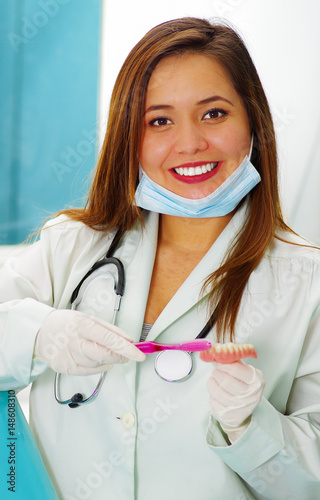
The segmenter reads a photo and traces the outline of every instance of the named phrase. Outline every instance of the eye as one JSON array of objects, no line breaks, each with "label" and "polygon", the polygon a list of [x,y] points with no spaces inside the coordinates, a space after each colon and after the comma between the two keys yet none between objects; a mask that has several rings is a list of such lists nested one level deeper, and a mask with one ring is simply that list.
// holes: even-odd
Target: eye
[{"label": "eye", "polygon": [[209,110],[203,117],[203,119],[207,120],[210,119],[216,119],[221,118],[227,115],[229,113],[221,109],[216,108]]},{"label": "eye", "polygon": [[149,122],[149,125],[155,127],[160,127],[168,125],[172,123],[172,122],[169,118],[163,117],[157,117]]}]

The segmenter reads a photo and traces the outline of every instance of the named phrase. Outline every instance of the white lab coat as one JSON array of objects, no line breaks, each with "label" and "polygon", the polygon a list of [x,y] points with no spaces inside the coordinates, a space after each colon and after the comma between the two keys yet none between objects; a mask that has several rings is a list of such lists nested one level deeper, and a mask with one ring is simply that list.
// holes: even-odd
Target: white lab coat
[{"label": "white lab coat", "polygon": [[[236,328],[236,342],[254,343],[259,358],[246,360],[263,371],[266,382],[263,399],[255,410],[246,432],[230,447],[210,413],[206,384],[210,373],[210,365],[199,360],[198,354],[193,355],[194,369],[191,378],[181,383],[169,383],[160,379],[153,370],[154,355],[148,355],[145,362],[116,365],[109,371],[100,394],[94,403],[75,409],[55,403],[53,391],[54,373],[42,362],[33,360],[34,339],[43,320],[53,308],[69,308],[72,291],[91,266],[106,253],[113,235],[94,231],[81,224],[60,217],[42,231],[41,240],[7,262],[0,271],[0,372],[1,390],[23,387],[33,380],[30,405],[30,423],[49,473],[60,498],[66,500],[196,500],[248,500],[253,498],[276,500],[314,500],[320,497],[320,329],[319,316],[320,294],[320,251],[277,241],[251,276],[243,298]],[[176,342],[195,338],[208,320],[205,300],[199,301],[200,290],[207,275],[218,267],[228,247],[243,224],[248,206],[244,204],[160,315],[150,332],[149,340]],[[137,342],[140,336],[156,248],[158,215],[146,212],[146,227],[143,234],[138,224],[125,238],[115,255],[123,261],[126,272],[126,288],[117,324]],[[111,321],[113,298],[112,285],[107,272],[97,280],[79,309]],[[62,397],[69,397],[76,392],[91,393],[98,377],[64,377],[61,382]],[[214,331],[208,338],[214,340]]]}]

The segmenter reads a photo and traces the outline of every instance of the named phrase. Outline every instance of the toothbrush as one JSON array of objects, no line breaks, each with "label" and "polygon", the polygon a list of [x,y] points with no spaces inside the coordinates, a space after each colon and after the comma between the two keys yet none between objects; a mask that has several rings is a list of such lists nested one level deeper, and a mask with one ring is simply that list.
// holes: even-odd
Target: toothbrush
[{"label": "toothbrush", "polygon": [[165,344],[149,341],[135,343],[134,345],[139,348],[142,352],[146,354],[150,354],[156,352],[166,350],[180,350],[190,352],[202,351],[210,349],[211,345],[213,345],[209,341],[201,339],[195,339],[195,340],[187,342],[175,344]]}]

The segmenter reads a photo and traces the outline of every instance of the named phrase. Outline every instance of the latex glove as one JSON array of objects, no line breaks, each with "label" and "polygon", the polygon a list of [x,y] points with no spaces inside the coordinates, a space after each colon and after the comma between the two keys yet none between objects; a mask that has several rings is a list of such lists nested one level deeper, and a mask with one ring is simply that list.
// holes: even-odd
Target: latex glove
[{"label": "latex glove", "polygon": [[264,387],[264,378],[261,371],[240,361],[228,364],[224,364],[216,362],[212,362],[212,371],[211,376],[208,382],[208,389],[210,396],[210,401],[211,413],[220,424],[223,431],[228,435],[230,442],[235,442],[245,430],[249,424],[251,415],[253,411],[259,403],[261,399]]},{"label": "latex glove", "polygon": [[49,314],[38,332],[35,344],[34,357],[44,360],[55,372],[74,375],[87,375],[104,372],[111,368],[113,363],[123,363],[131,359],[137,361],[143,361],[146,355],[133,345],[132,340],[126,333],[116,326],[74,310],[55,310]]}]

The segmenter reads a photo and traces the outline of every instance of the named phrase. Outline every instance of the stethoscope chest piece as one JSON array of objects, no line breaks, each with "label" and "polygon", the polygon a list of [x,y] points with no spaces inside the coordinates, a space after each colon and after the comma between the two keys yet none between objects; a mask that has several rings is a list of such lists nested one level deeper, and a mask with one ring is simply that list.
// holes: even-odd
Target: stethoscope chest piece
[{"label": "stethoscope chest piece", "polygon": [[193,367],[193,363],[191,355],[187,352],[183,351],[172,351],[168,350],[159,353],[156,358],[154,367],[156,372],[159,377],[168,382],[178,382],[182,381],[186,379],[190,376]]}]

